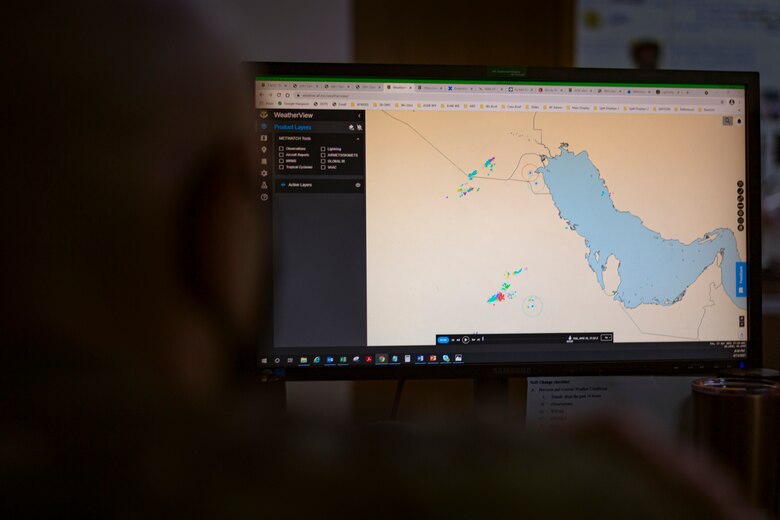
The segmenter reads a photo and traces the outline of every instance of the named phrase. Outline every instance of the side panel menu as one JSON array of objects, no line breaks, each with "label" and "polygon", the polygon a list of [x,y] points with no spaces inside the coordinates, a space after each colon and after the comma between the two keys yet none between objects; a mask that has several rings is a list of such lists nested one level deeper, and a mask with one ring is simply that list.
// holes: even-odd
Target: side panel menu
[{"label": "side panel menu", "polygon": [[271,341],[274,347],[365,347],[367,338],[366,309],[365,177],[365,119],[363,111],[258,110],[256,124],[260,157],[261,203],[271,222],[267,248],[271,251],[273,290],[271,306],[273,329]]}]

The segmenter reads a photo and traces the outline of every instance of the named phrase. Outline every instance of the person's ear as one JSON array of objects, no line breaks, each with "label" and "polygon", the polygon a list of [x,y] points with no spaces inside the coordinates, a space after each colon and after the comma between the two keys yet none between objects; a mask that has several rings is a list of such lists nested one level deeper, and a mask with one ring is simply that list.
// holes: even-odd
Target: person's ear
[{"label": "person's ear", "polygon": [[191,193],[185,224],[183,256],[184,269],[187,274],[187,285],[223,329],[222,333],[234,336],[226,339],[244,338],[255,332],[259,284],[262,265],[260,246],[260,226],[256,201],[253,196],[247,153],[243,147],[226,147],[211,156],[199,169],[196,182]]}]

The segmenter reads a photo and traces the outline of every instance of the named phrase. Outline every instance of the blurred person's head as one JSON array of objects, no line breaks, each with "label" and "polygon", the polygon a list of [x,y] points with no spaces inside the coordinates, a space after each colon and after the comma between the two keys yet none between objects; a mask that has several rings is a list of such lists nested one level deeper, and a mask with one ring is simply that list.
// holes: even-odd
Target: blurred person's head
[{"label": "blurred person's head", "polygon": [[15,8],[6,36],[13,44],[3,76],[4,157],[2,203],[3,296],[6,303],[1,326],[13,346],[40,345],[140,363],[182,391],[213,391],[231,360],[231,348],[252,333],[259,258],[257,228],[250,184],[251,162],[239,88],[238,62],[207,21],[209,14],[182,1],[93,1]]},{"label": "blurred person's head", "polygon": [[631,49],[631,56],[635,67],[640,69],[653,70],[659,68],[659,63],[661,51],[659,43],[652,39],[643,39],[632,42]]}]

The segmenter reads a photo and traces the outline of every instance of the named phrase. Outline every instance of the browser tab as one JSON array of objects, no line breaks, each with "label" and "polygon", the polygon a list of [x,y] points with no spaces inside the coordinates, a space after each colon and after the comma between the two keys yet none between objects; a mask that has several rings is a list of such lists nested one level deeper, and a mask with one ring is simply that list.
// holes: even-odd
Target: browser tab
[{"label": "browser tab", "polygon": [[355,91],[363,91],[378,92],[383,90],[383,87],[381,83],[355,83],[354,86]]},{"label": "browser tab", "polygon": [[485,93],[502,93],[506,91],[506,87],[502,86],[494,85],[479,85],[474,87],[476,92]]},{"label": "browser tab", "polygon": [[414,92],[414,84],[410,83],[386,83],[384,87],[384,91],[388,92],[399,93]]},{"label": "browser tab", "polygon": [[629,95],[648,95],[655,94],[655,90],[648,88],[630,88],[625,91]]},{"label": "browser tab", "polygon": [[471,85],[448,85],[447,87],[447,91],[452,92],[474,92],[476,91],[476,87]]},{"label": "browser tab", "polygon": [[318,90],[322,88],[323,84],[319,82],[311,82],[304,81],[300,82],[294,82],[289,85],[294,90]]},{"label": "browser tab", "polygon": [[325,88],[329,90],[355,90],[355,84],[347,82],[332,82],[330,83],[325,83]]},{"label": "browser tab", "polygon": [[441,92],[445,90],[445,86],[440,84],[416,84],[415,89],[419,92]]},{"label": "browser tab", "polygon": [[569,87],[568,90],[569,93],[578,94],[589,94],[593,93],[593,89],[590,87],[580,87],[574,86],[576,87]]}]

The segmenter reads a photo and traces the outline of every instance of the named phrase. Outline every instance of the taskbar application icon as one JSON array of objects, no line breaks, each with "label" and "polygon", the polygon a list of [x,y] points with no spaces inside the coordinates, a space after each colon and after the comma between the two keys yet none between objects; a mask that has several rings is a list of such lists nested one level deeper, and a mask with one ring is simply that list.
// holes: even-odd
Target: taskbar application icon
[{"label": "taskbar application icon", "polygon": [[464,354],[452,354],[448,353],[434,354],[398,354],[376,353],[377,354],[340,356],[322,356],[318,355],[280,358],[261,358],[261,364],[266,364],[308,366],[325,366],[330,367],[343,366],[387,366],[409,364],[419,365],[444,364],[464,364]]}]

